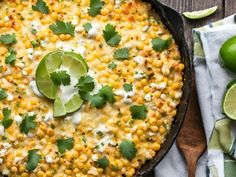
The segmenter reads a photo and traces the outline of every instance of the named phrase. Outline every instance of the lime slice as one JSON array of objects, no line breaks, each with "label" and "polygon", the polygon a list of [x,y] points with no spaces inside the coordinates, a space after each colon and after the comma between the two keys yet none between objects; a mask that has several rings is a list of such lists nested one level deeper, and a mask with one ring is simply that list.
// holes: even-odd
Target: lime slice
[{"label": "lime slice", "polygon": [[184,12],[183,14],[186,18],[191,19],[200,19],[211,15],[219,8],[216,6],[213,7],[208,9],[198,11],[190,12]]},{"label": "lime slice", "polygon": [[83,101],[80,97],[79,95],[74,95],[65,105],[66,111],[67,113],[71,113],[74,112],[80,108],[83,103]]},{"label": "lime slice", "polygon": [[227,91],[224,98],[223,103],[223,110],[226,115],[230,118],[234,120],[236,120],[236,98],[235,100],[236,96],[236,84],[233,84]]},{"label": "lime slice", "polygon": [[66,109],[61,99],[59,98],[61,97],[56,97],[55,101],[54,102],[54,107],[53,111],[54,117],[61,117],[66,115],[67,114]]},{"label": "lime slice", "polygon": [[[59,50],[50,53],[43,58],[39,64],[36,71],[36,83],[39,91],[47,98],[55,100],[54,103],[54,117],[60,117],[72,112],[73,112],[80,108],[83,102],[78,93],[78,92],[75,91],[75,95],[72,96],[69,101],[65,102],[61,101],[63,100],[59,94],[59,87],[61,86],[57,86],[52,80],[50,76],[51,73],[57,70],[60,70],[60,68],[65,68],[68,70],[69,74],[76,81],[77,79],[78,81],[81,76],[86,76],[88,71],[88,67],[85,61],[81,55],[71,52],[64,52]],[[73,88],[74,85],[72,85],[67,89]]]}]

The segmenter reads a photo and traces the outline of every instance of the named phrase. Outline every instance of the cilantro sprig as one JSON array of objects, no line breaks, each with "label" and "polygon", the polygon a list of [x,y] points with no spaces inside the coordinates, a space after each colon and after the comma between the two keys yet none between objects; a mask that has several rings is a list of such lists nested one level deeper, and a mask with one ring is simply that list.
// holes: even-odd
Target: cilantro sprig
[{"label": "cilantro sprig", "polygon": [[74,36],[74,34],[75,26],[71,24],[73,23],[69,22],[65,22],[58,20],[57,20],[55,24],[50,25],[49,27],[52,31],[53,33],[57,35],[62,34],[69,34],[73,36]]},{"label": "cilantro sprig", "polygon": [[58,139],[57,142],[58,151],[62,154],[65,152],[67,151],[65,150],[71,150],[73,147],[74,143],[74,139],[72,138],[68,138],[66,139]]},{"label": "cilantro sprig", "polygon": [[113,59],[124,60],[129,58],[129,49],[127,48],[122,48],[120,49],[119,49],[115,51],[113,57],[115,58]]},{"label": "cilantro sprig", "polygon": [[0,101],[5,100],[3,99],[7,98],[8,95],[7,94],[3,89],[0,89]]},{"label": "cilantro sprig", "polygon": [[16,60],[16,53],[13,49],[9,49],[9,54],[5,59],[5,64],[7,64],[14,65],[14,64]]},{"label": "cilantro sprig", "polygon": [[144,105],[134,105],[130,107],[130,111],[133,119],[140,119],[142,120],[146,118],[147,117],[147,113],[148,111],[146,106]]},{"label": "cilantro sprig", "polygon": [[85,32],[86,30],[87,34],[92,27],[91,23],[87,23],[83,25]]},{"label": "cilantro sprig", "polygon": [[108,24],[105,26],[105,30],[103,31],[103,35],[107,44],[113,47],[117,46],[120,42],[121,41],[121,37],[116,30],[116,27],[110,24]]},{"label": "cilantro sprig", "polygon": [[79,89],[81,91],[87,92],[91,92],[95,87],[94,79],[92,77],[88,76],[82,76],[79,80],[77,85],[76,85]]},{"label": "cilantro sprig", "polygon": [[8,128],[12,125],[13,121],[11,118],[10,120],[11,110],[7,108],[4,108],[3,111],[3,121],[2,119],[1,123],[4,127],[5,128],[7,129]]},{"label": "cilantro sprig", "polygon": [[92,15],[90,16],[94,17],[100,14],[101,10],[105,3],[103,1],[99,0],[90,0],[90,4],[89,15]]},{"label": "cilantro sprig", "polygon": [[98,167],[105,169],[105,168],[109,166],[109,159],[108,161],[107,157],[104,156],[104,157],[98,160],[97,161]]},{"label": "cilantro sprig", "polygon": [[133,85],[131,84],[127,84],[127,83],[123,85],[123,87],[126,92],[130,92],[133,91]]},{"label": "cilantro sprig", "polygon": [[91,96],[91,99],[90,97],[91,104],[93,107],[100,108],[104,107],[106,103],[105,99],[99,94],[94,94],[96,95]]},{"label": "cilantro sprig", "polygon": [[32,9],[35,11],[38,11],[44,14],[48,14],[49,13],[49,9],[46,3],[47,2],[45,2],[42,0],[37,0],[36,4],[34,5],[32,5]]},{"label": "cilantro sprig", "polygon": [[51,78],[54,83],[54,84],[59,85],[63,85],[61,84],[65,85],[63,86],[70,85],[71,80],[70,77],[70,75],[66,72],[68,71],[56,71],[52,73],[51,74]]},{"label": "cilantro sprig", "polygon": [[127,158],[128,160],[132,160],[136,155],[137,151],[135,147],[135,144],[133,142],[126,140],[124,140],[124,142],[123,140],[119,146],[119,149],[123,157]]},{"label": "cilantro sprig", "polygon": [[24,117],[24,118],[21,124],[20,125],[20,131],[26,134],[28,134],[31,129],[35,129],[36,127],[35,119],[36,117],[35,113],[34,115],[32,115],[26,114]]},{"label": "cilantro sprig", "polygon": [[28,159],[26,167],[27,170],[31,172],[32,171],[37,167],[39,162],[41,158],[41,154],[40,156],[37,152],[39,151],[36,149],[32,150],[29,150],[28,153]]},{"label": "cilantro sprig", "polygon": [[117,65],[113,62],[112,62],[108,64],[108,68],[112,70],[116,68]]},{"label": "cilantro sprig", "polygon": [[166,40],[160,39],[162,38],[156,37],[158,38],[153,39],[151,43],[152,43],[152,46],[155,51],[161,52],[169,47],[172,41],[172,40],[171,38]]},{"label": "cilantro sprig", "polygon": [[16,36],[13,32],[13,34],[5,34],[0,36],[0,43],[9,45],[12,44],[16,43]]}]

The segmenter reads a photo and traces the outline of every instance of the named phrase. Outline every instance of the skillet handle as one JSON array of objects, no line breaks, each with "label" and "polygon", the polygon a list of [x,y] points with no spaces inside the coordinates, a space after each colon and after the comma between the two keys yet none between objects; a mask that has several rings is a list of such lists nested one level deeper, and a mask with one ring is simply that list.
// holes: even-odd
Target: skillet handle
[{"label": "skillet handle", "polygon": [[155,177],[154,168],[150,173],[142,175],[142,177]]}]

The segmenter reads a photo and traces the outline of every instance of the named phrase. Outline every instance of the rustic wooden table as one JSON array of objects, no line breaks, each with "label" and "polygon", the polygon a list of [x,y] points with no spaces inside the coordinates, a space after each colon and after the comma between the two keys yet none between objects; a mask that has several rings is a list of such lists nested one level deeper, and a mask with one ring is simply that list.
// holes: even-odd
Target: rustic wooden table
[{"label": "rustic wooden table", "polygon": [[[213,22],[228,16],[232,14],[236,13],[236,0],[159,0],[162,2],[175,9],[179,12],[181,13],[187,11],[193,11],[200,10],[212,7],[216,5],[218,6],[218,11],[213,15],[209,17],[205,18],[201,20],[190,20],[184,19],[185,25],[185,36],[189,47],[190,53],[191,55],[192,53],[192,29],[198,27],[202,26],[211,22]],[[191,122],[192,119],[199,119],[200,123],[201,121],[201,116],[197,98],[197,96],[194,79],[194,74],[193,76],[192,93],[191,95],[190,102],[188,110],[186,117],[185,122]],[[152,173],[150,177],[151,177],[155,176]]]}]

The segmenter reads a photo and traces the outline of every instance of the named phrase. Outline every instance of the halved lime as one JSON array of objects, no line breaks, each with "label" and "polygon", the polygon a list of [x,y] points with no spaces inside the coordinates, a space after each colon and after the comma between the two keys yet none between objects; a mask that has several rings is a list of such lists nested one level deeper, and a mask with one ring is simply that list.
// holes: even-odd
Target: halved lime
[{"label": "halved lime", "polygon": [[54,102],[53,113],[54,117],[61,117],[66,115],[67,113],[66,109],[61,99],[59,98],[61,97],[56,97],[55,101]]},{"label": "halved lime", "polygon": [[235,84],[236,84],[236,79],[235,79],[231,81],[227,84],[227,88],[229,88]]},{"label": "halved lime", "polygon": [[[50,75],[55,71],[60,69],[61,68],[65,69],[65,67],[68,71],[70,76],[74,78],[75,82],[77,79],[78,81],[81,76],[86,76],[88,71],[88,67],[85,61],[81,55],[71,52],[66,52],[58,50],[53,52],[52,52],[47,55],[42,59],[37,68],[36,73],[36,83],[39,90],[45,97],[55,100],[54,105],[54,117],[60,117],[72,112],[73,112],[80,108],[83,102],[83,101],[80,97],[78,92],[66,102],[63,102],[61,98],[60,99],[59,88],[60,86],[56,85],[52,80]],[[72,87],[75,85],[71,85]]]},{"label": "halved lime", "polygon": [[216,6],[213,7],[208,9],[198,11],[190,12],[184,12],[183,14],[186,18],[191,19],[200,19],[211,15],[219,8]]},{"label": "halved lime", "polygon": [[83,101],[78,94],[74,95],[65,105],[66,111],[67,113],[71,113],[74,112],[80,108],[83,103]]},{"label": "halved lime", "polygon": [[236,120],[236,98],[235,100],[236,96],[236,84],[233,84],[227,91],[224,98],[223,103],[223,110],[224,112],[227,116],[228,117],[234,120]]}]

